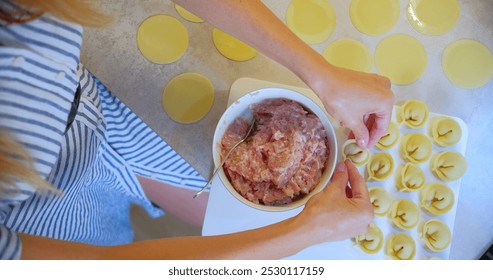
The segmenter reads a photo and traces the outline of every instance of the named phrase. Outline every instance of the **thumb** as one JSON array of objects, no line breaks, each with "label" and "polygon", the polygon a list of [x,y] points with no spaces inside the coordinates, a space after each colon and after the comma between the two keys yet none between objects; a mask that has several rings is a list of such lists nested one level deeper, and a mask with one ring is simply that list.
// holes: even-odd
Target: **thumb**
[{"label": "thumb", "polygon": [[345,192],[346,187],[348,183],[348,171],[346,166],[343,161],[342,163],[338,163],[338,164],[332,178],[331,184],[330,185]]},{"label": "thumb", "polygon": [[356,123],[351,127],[350,128],[353,134],[358,146],[361,148],[367,148],[367,147],[369,143],[369,133],[368,129],[365,124],[361,121]]}]

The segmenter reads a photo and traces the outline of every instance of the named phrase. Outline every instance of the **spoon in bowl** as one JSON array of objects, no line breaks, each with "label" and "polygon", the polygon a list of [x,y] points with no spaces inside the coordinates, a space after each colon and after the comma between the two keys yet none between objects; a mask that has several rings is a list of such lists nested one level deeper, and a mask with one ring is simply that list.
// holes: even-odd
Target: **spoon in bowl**
[{"label": "spoon in bowl", "polygon": [[210,184],[217,173],[224,164],[234,149],[240,145],[242,143],[250,136],[253,131],[254,126],[255,122],[255,118],[254,117],[251,123],[245,136],[232,146],[232,148],[228,151],[226,155],[222,160],[219,165],[214,171],[212,175],[202,189],[196,193],[193,197],[194,199],[196,198],[203,193],[209,184]]}]

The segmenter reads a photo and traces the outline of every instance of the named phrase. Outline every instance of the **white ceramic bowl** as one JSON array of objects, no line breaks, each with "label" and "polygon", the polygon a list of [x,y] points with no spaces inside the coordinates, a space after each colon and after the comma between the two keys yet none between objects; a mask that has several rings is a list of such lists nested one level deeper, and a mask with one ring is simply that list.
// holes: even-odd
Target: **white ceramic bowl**
[{"label": "white ceramic bowl", "polygon": [[230,106],[226,110],[217,124],[213,140],[213,157],[215,168],[219,165],[221,160],[220,156],[221,142],[223,135],[231,123],[238,117],[243,117],[250,120],[252,116],[252,112],[248,105],[252,104],[261,103],[266,99],[279,98],[290,99],[299,103],[306,109],[318,116],[325,128],[328,140],[328,144],[330,151],[326,168],[323,173],[319,184],[307,195],[301,199],[285,205],[279,206],[269,206],[256,204],[248,200],[236,191],[225,174],[223,168],[217,173],[224,185],[233,196],[243,203],[257,209],[267,211],[283,211],[293,209],[304,205],[310,197],[322,190],[328,184],[336,166],[337,156],[337,141],[335,132],[327,114],[310,98],[298,92],[292,90],[281,88],[265,88],[248,93],[241,97]]}]

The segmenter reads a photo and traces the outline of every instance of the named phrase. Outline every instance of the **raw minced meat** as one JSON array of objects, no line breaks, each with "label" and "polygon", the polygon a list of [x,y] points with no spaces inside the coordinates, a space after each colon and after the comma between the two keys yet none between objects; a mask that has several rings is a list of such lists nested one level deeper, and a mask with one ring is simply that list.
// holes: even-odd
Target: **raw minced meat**
[{"label": "raw minced meat", "polygon": [[[257,204],[272,205],[284,205],[302,197],[310,192],[319,182],[326,165],[329,153],[328,143],[325,129],[317,116],[308,112],[298,103],[290,100],[278,98],[266,100],[262,103],[250,105],[256,122],[252,135],[235,149],[224,164],[224,170],[233,187],[245,198]],[[224,157],[228,150],[247,133],[249,122],[241,117],[235,120],[228,128],[221,142],[222,157]]]}]

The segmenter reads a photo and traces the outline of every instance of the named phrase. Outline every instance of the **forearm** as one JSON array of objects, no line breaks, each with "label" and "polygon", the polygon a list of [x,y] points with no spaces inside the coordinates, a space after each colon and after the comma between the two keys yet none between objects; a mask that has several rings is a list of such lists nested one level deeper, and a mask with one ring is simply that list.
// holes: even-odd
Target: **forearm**
[{"label": "forearm", "polygon": [[199,236],[168,238],[138,242],[125,245],[111,246],[96,246],[41,237],[21,234],[21,238],[23,246],[22,259],[276,259],[289,256],[309,245],[307,236],[301,232],[294,217],[279,223],[258,229],[226,235],[203,237]]},{"label": "forearm", "polygon": [[206,1],[188,0],[172,0],[174,1],[223,31],[232,35],[253,47],[268,57],[285,66],[307,83],[311,83],[310,79],[313,73],[318,71],[323,67],[325,70],[335,68],[327,62],[318,53],[305,43],[297,36],[274,14],[260,0],[249,0],[247,1],[235,0],[226,1],[222,0],[210,0]]}]

